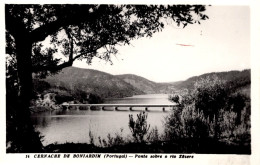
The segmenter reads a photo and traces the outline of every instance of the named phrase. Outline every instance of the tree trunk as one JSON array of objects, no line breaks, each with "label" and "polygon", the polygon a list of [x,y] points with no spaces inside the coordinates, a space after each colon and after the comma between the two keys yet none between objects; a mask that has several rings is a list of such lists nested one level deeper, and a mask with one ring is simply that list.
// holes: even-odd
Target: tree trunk
[{"label": "tree trunk", "polygon": [[31,122],[29,106],[30,106],[30,101],[32,97],[32,70],[31,72],[32,64],[31,58],[32,52],[32,43],[28,40],[28,36],[25,32],[15,38],[17,58],[17,65],[18,83],[19,87],[18,94],[17,106],[15,106],[14,122],[15,132],[16,137],[13,140],[16,152],[30,153],[33,152],[40,152],[42,147],[41,140],[40,142],[39,134],[34,131],[34,128]]},{"label": "tree trunk", "polygon": [[[17,62],[17,69],[18,77],[19,91],[18,95],[21,105],[20,105],[23,110],[28,109],[30,104],[30,100],[32,95],[32,73],[31,69],[32,67],[31,56],[32,48],[32,44],[25,39],[23,38],[27,36],[22,36],[18,38],[16,38],[16,42]],[[26,113],[28,113],[28,110],[26,110]]]}]

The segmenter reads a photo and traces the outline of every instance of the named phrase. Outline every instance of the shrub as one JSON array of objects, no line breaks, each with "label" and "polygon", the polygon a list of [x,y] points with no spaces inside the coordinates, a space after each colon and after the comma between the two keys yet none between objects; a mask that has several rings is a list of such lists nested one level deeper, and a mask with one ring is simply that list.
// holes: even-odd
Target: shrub
[{"label": "shrub", "polygon": [[95,138],[94,135],[90,129],[89,131],[89,144],[94,145],[95,144],[94,141]]},{"label": "shrub", "polygon": [[246,95],[239,93],[235,93],[230,95],[228,105],[228,109],[232,110],[232,111],[237,113],[236,121],[235,124],[238,125],[241,123],[241,112],[246,105],[247,98]]},{"label": "shrub", "polygon": [[100,96],[92,94],[89,94],[88,102],[91,104],[94,104],[103,103],[104,101]]},{"label": "shrub", "polygon": [[107,140],[105,139],[101,139],[100,135],[99,138],[98,136],[100,146],[103,147],[111,147],[116,146],[123,145],[129,142],[128,141],[128,140],[123,137],[122,132],[123,134],[123,130],[121,127],[120,132],[121,133],[115,133],[115,137],[112,137],[110,133],[107,136]]},{"label": "shrub", "polygon": [[165,128],[164,133],[166,134],[164,135],[166,140],[174,141],[176,140],[184,137],[184,130],[183,128],[184,124],[181,118],[181,113],[183,112],[179,110],[175,110],[177,111],[173,111],[169,116],[166,116],[165,121],[165,125],[164,123]]},{"label": "shrub", "polygon": [[46,90],[50,89],[51,85],[47,82],[42,80],[34,79],[33,80],[33,88],[32,86],[33,91],[37,93],[41,93]]},{"label": "shrub", "polygon": [[147,137],[147,141],[151,143],[156,143],[160,142],[161,138],[158,132],[158,130],[156,126],[153,128],[152,129],[148,134]]},{"label": "shrub", "polygon": [[197,139],[200,138],[204,139],[209,137],[212,124],[210,123],[209,118],[207,120],[206,118],[203,112],[204,111],[198,111],[194,108],[194,104],[192,104],[192,105],[184,107],[184,108],[181,115],[182,121],[183,121],[184,137],[189,138],[193,138]]},{"label": "shrub", "polygon": [[198,110],[202,110],[206,116],[210,118],[211,121],[215,115],[216,116],[217,116],[220,109],[225,107],[227,100],[227,99],[229,92],[228,88],[226,88],[225,84],[226,83],[218,78],[219,77],[214,76],[212,78],[208,77],[205,79],[200,79],[202,80],[196,82],[194,86],[195,88],[193,92],[195,107]]},{"label": "shrub", "polygon": [[59,104],[63,103],[64,102],[73,101],[74,99],[71,95],[67,94],[62,94],[64,95],[58,94],[55,96],[56,103]]},{"label": "shrub", "polygon": [[144,112],[140,112],[142,113],[137,114],[137,117],[136,122],[133,118],[133,116],[131,113],[129,116],[129,127],[133,137],[134,137],[135,141],[135,142],[139,143],[144,142],[144,138],[146,134],[147,134],[150,127],[149,123],[148,125],[147,122],[147,114]]},{"label": "shrub", "polygon": [[175,102],[179,105],[179,109],[168,116],[165,120],[165,136],[167,140],[173,141],[173,142],[182,138],[202,139],[214,137],[216,141],[226,139],[230,142],[238,141],[241,143],[246,143],[251,141],[250,134],[250,100],[247,96],[236,91],[234,86],[230,87],[230,83],[227,84],[226,82],[221,80],[217,77],[213,76],[196,82],[193,91],[183,91],[179,97],[175,96],[171,96],[169,99]]},{"label": "shrub", "polygon": [[32,88],[33,98],[35,99],[37,98],[37,94],[40,94],[47,90],[51,88],[50,84],[47,82],[42,80],[34,79],[33,78]]},{"label": "shrub", "polygon": [[213,124],[205,116],[202,111],[200,112],[195,110],[195,107],[193,103],[192,105],[186,106],[181,110],[173,111],[170,115],[165,118],[165,131],[164,129],[165,135],[165,140],[176,141],[184,138],[203,139],[210,137],[212,130]]}]

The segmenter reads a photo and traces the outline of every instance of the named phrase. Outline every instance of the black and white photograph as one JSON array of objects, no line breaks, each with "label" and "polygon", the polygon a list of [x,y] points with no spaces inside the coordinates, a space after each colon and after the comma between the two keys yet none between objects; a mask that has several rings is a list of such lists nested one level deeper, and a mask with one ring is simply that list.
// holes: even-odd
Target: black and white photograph
[{"label": "black and white photograph", "polygon": [[[85,158],[126,158],[129,162],[133,159],[163,159],[174,165],[174,159],[196,159],[196,155],[207,155],[226,156],[233,155],[241,164],[254,164],[250,160],[255,148],[252,139],[252,117],[254,113],[252,107],[252,85],[254,69],[251,55],[252,51],[252,13],[250,5],[187,4],[160,4],[156,3],[130,4],[111,3],[93,4],[68,3],[52,4],[47,3],[35,4],[4,3],[4,10],[4,63],[4,81],[5,105],[4,116],[5,144],[4,153],[10,156],[23,155],[24,159],[49,158],[59,158],[65,156],[78,159]],[[239,160],[240,155],[243,159]]]}]

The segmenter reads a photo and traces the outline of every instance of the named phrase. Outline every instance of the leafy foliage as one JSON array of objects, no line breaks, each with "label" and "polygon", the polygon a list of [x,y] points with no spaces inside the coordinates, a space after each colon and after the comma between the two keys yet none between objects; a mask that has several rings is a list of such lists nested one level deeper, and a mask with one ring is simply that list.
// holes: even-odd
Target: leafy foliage
[{"label": "leafy foliage", "polygon": [[212,125],[213,124],[206,119],[203,113],[204,112],[196,112],[194,109],[194,104],[189,106],[185,106],[183,110],[181,111],[175,111],[170,115],[165,118],[165,131],[164,138],[172,142],[176,142],[182,139],[192,139],[198,143],[201,140],[209,138],[211,134]]},{"label": "leafy foliage", "polygon": [[33,79],[33,92],[36,93],[42,93],[47,90],[51,88],[51,85],[45,81],[44,81],[37,79]]},{"label": "leafy foliage", "polygon": [[194,84],[195,88],[192,94],[195,100],[195,106],[196,110],[201,110],[203,111],[205,115],[210,117],[210,119],[213,119],[214,115],[217,115],[219,110],[225,106],[226,102],[229,92],[225,85],[223,81],[218,78],[219,77],[214,76],[211,80],[208,76],[206,79],[202,79]]},{"label": "leafy foliage", "polygon": [[[32,52],[32,63],[34,72],[42,72],[45,76],[47,72],[52,73],[72,64],[75,59],[87,59],[87,63],[91,63],[93,57],[104,59],[111,62],[110,54],[117,54],[116,45],[130,44],[130,40],[142,37],[152,37],[153,33],[160,31],[165,27],[165,19],[171,19],[179,25],[184,27],[190,24],[196,23],[209,18],[203,13],[205,10],[205,6],[195,5],[127,5],[59,5],[19,5],[9,4],[5,6],[6,15],[7,43],[6,48],[10,54],[15,54],[15,44],[12,44],[12,38],[17,38],[22,28],[27,33],[28,39],[33,43]],[[57,51],[69,59],[66,63],[60,59],[53,56]],[[40,42],[44,40],[48,35],[50,38],[50,47],[44,47]],[[21,28],[19,31],[17,28]]]},{"label": "leafy foliage", "polygon": [[53,86],[53,84],[49,84],[49,83],[43,80],[34,79],[33,84],[33,90],[35,98],[36,99],[37,99],[37,95],[41,95],[41,99],[43,99],[43,96],[48,93],[53,93],[55,94],[55,98],[56,104],[61,104],[65,102],[76,101],[74,102],[82,103],[87,102],[91,104],[103,103],[104,100],[99,96],[94,94],[85,92],[84,89],[72,90],[66,88],[61,86]]},{"label": "leafy foliage", "polygon": [[[243,146],[250,144],[250,98],[249,98],[238,90],[234,92],[234,89],[237,89],[236,86],[230,86],[230,82],[226,83],[215,76],[200,80],[196,83],[193,91],[184,93],[179,98],[175,95],[169,98],[179,104],[179,109],[166,118],[165,123],[165,138],[171,141],[179,140],[182,138],[188,138],[199,139],[196,143],[200,143],[200,139],[209,139],[214,137],[218,141],[224,141],[227,143],[238,143]],[[242,139],[239,137],[245,137]]]},{"label": "leafy foliage", "polygon": [[115,133],[115,137],[111,136],[110,132],[107,136],[107,141],[106,139],[102,139],[100,136],[98,137],[99,143],[101,147],[111,147],[123,145],[127,144],[129,141],[125,138],[123,137],[122,132],[123,134],[123,130],[121,127],[120,132],[121,133]]},{"label": "leafy foliage", "polygon": [[[196,111],[203,111],[204,115],[210,118],[211,122],[213,120],[214,116],[218,115],[218,112],[220,109],[231,110],[238,112],[244,108],[246,101],[249,101],[249,98],[243,93],[239,92],[240,84],[232,81],[227,81],[221,80],[218,76],[214,75],[209,76],[205,78],[202,78],[194,83],[194,90],[184,90],[178,95],[173,95],[169,97],[169,101],[170,100],[176,103],[181,107],[188,105],[194,104]],[[238,81],[239,83],[239,78]],[[246,85],[247,86],[248,82]]]},{"label": "leafy foliage", "polygon": [[136,122],[133,118],[133,116],[131,113],[129,116],[129,127],[133,137],[134,137],[135,141],[139,143],[144,142],[144,138],[147,133],[148,133],[150,126],[151,125],[147,124],[147,114],[144,112],[140,112],[142,113],[137,114],[137,117]]},{"label": "leafy foliage", "polygon": [[55,97],[56,103],[59,104],[66,102],[73,101],[74,99],[71,95],[67,94],[57,94]]}]

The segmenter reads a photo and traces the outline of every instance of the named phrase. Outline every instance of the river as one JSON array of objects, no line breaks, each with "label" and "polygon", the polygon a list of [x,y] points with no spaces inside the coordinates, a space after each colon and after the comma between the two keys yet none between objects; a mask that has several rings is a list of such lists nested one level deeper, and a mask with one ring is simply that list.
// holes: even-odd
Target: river
[{"label": "river", "polygon": [[[131,134],[128,125],[129,114],[133,114],[135,120],[136,119],[136,115],[141,112],[131,111],[101,111],[79,110],[56,110],[58,111],[40,113],[32,115],[32,120],[37,130],[44,136],[43,141],[43,145],[47,145],[53,143],[57,143],[59,144],[68,142],[81,143],[89,143],[89,134],[90,130],[94,137],[95,143],[98,144],[98,137],[106,139],[109,133],[113,138],[116,133],[120,134],[124,137],[131,137]],[[150,94],[148,95],[136,95],[136,96],[117,99],[107,99],[104,104],[174,104],[168,100],[168,94]],[[159,133],[163,133],[163,125],[164,117],[170,113],[161,111],[148,112],[148,124],[150,124],[150,129],[156,127],[157,127]],[[153,108],[154,110],[158,110],[158,108]]]}]

